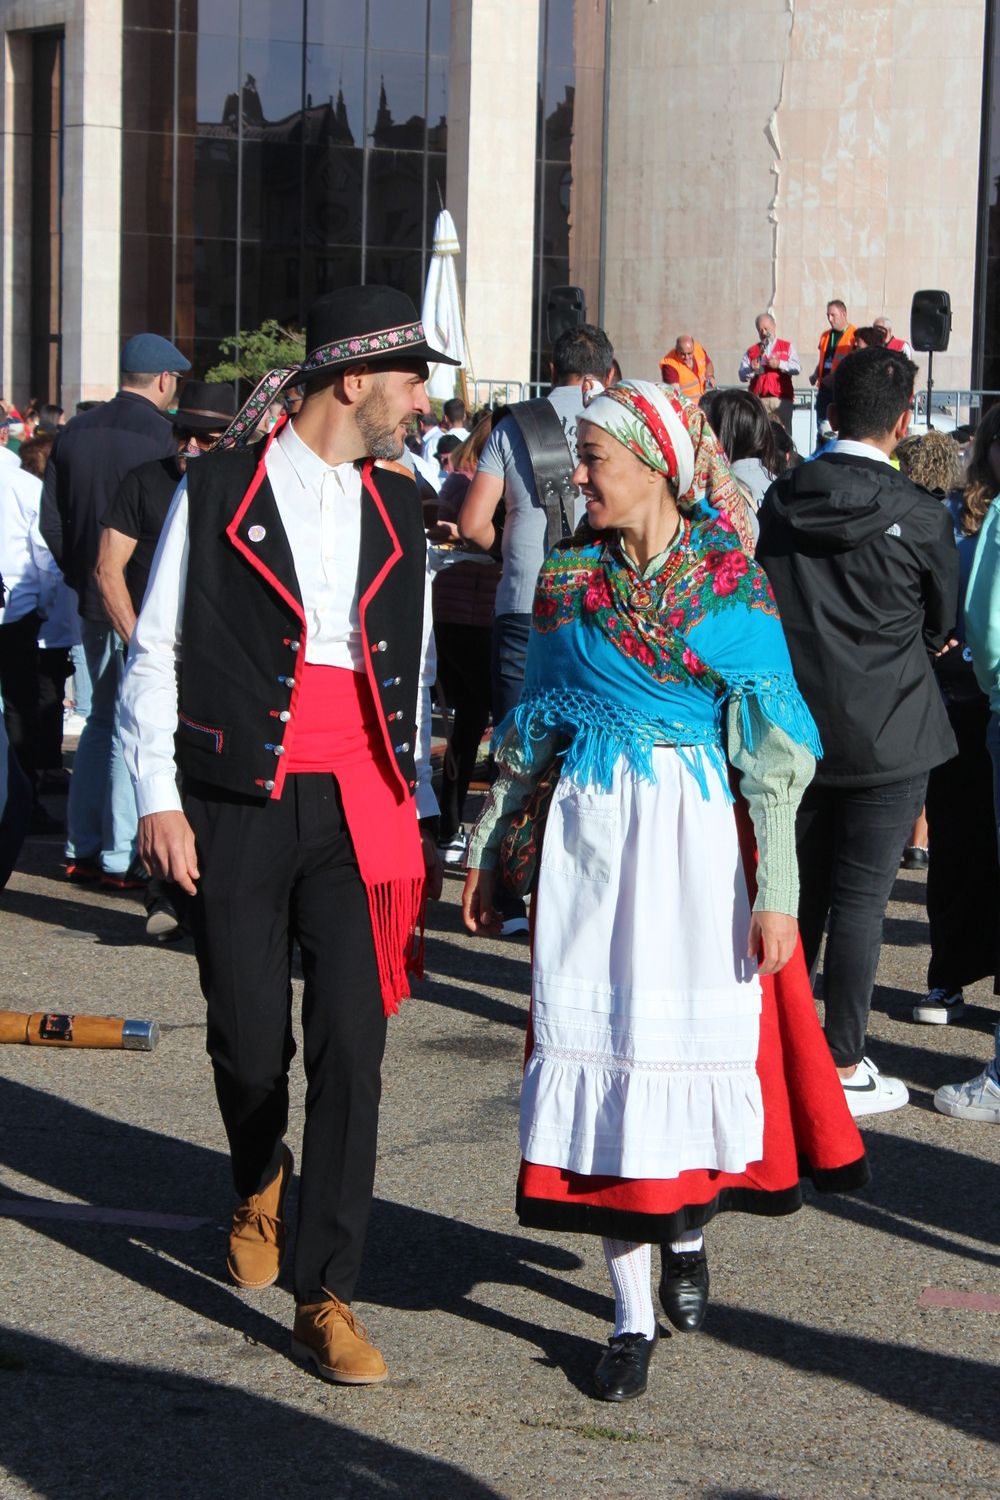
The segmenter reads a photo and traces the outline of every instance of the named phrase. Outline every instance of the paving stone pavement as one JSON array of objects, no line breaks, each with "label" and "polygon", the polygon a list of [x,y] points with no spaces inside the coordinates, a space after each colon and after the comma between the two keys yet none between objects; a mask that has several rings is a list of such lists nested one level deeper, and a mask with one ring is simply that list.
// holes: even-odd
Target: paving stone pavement
[{"label": "paving stone pavement", "polygon": [[[593,1401],[588,1383],[612,1310],[599,1242],[521,1231],[513,1211],[517,1094],[528,990],[528,953],[523,939],[477,945],[460,930],[457,877],[430,918],[426,978],[390,1027],[376,1196],[358,1308],[388,1360],[392,1379],[377,1389],[330,1388],[288,1358],[291,1295],[286,1278],[263,1293],[242,1296],[224,1280],[225,1225],[232,1201],[223,1136],[215,1107],[191,947],[146,942],[141,904],[62,881],[58,839],[33,839],[0,904],[4,1008],[65,1009],[157,1019],[164,1035],[153,1054],[0,1047],[0,1496],[91,1500],[279,1496],[587,1499],[610,1494],[707,1500],[916,1500],[997,1495],[1000,1485],[999,1129],[944,1119],[932,1109],[933,1088],[981,1070],[999,1009],[987,982],[974,987],[963,1024],[921,1028],[908,1019],[927,961],[922,875],[900,875],[890,910],[871,1030],[876,1061],[911,1085],[913,1104],[864,1127],[875,1179],[863,1196],[822,1198],[810,1192],[802,1213],[775,1221],[723,1215],[708,1230],[714,1293],[703,1333],[664,1339],[654,1358],[647,1397],[622,1409]],[[290,1143],[295,1150],[302,1124],[303,1080],[295,1068]],[[983,1307],[921,1304],[929,1289],[938,1302],[980,1293]]]}]

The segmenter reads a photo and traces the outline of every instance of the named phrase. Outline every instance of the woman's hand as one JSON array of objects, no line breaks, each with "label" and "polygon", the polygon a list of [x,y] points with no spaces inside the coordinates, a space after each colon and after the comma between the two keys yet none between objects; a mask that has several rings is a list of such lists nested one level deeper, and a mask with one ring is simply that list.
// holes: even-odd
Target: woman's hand
[{"label": "woman's hand", "polygon": [[495,872],[487,869],[470,869],[467,873],[462,899],[463,920],[468,931],[474,935],[499,935],[503,919],[494,908]]},{"label": "woman's hand", "polygon": [[798,925],[795,917],[782,913],[761,911],[752,913],[748,937],[747,956],[752,959],[760,957],[758,972],[762,976],[778,973],[787,963],[794,952],[798,935]]}]

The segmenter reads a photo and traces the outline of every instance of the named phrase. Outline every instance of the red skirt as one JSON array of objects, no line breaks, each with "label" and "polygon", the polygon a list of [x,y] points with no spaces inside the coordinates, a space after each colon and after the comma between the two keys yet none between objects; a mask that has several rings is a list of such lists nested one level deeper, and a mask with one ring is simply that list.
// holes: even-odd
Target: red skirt
[{"label": "red skirt", "polygon": [[[662,1243],[707,1223],[719,1211],[737,1211],[774,1216],[793,1212],[801,1206],[801,1177],[808,1177],[820,1191],[848,1192],[864,1186],[871,1179],[863,1145],[819,1023],[800,942],[791,960],[777,975],[761,977],[762,1006],[757,1067],[764,1107],[764,1156],[738,1174],[693,1169],[668,1180],[584,1176],[559,1168],[521,1161],[517,1193],[517,1216],[524,1227],[581,1232],[644,1243]],[[756,891],[754,838],[745,803],[738,798],[736,812],[751,901]],[[532,1050],[532,1036],[529,1022],[526,1057]]]}]

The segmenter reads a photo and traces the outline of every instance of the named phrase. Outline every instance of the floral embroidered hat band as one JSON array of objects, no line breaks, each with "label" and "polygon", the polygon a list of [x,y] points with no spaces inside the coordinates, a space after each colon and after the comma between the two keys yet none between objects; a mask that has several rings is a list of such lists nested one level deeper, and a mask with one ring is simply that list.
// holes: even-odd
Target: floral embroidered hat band
[{"label": "floral embroidered hat band", "polygon": [[430,346],[412,300],[403,293],[388,287],[368,285],[338,290],[318,299],[308,310],[306,333],[307,355],[300,365],[274,368],[260,381],[216,446],[221,447],[243,446],[251,437],[268,405],[289,385],[300,383],[317,374],[362,363],[385,367],[398,360],[457,365],[460,361]]}]

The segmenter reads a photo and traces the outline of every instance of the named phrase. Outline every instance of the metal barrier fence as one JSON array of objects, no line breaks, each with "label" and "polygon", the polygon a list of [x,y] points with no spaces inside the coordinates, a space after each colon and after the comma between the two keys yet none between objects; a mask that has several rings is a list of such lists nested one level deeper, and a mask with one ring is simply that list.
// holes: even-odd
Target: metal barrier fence
[{"label": "metal barrier fence", "polygon": [[[940,431],[951,432],[965,425],[976,427],[984,406],[1000,398],[1000,390],[967,388],[951,389],[935,384],[932,392],[930,425]],[[469,397],[473,410],[497,402],[508,404],[546,394],[550,387],[549,382],[528,382],[482,378],[469,383]],[[799,453],[810,454],[816,446],[815,389],[796,389],[792,435]],[[926,388],[915,392],[913,431],[917,432],[928,425],[927,415],[928,393]],[[741,386],[726,386],[719,389],[746,389]]]}]

